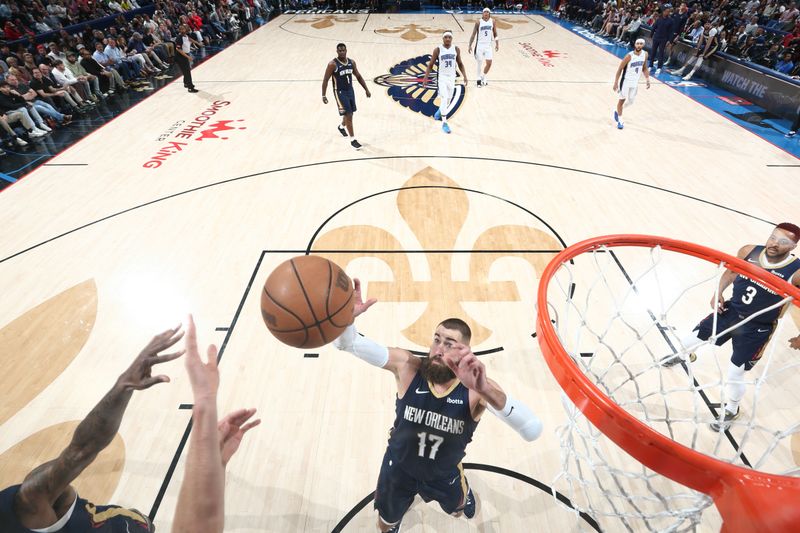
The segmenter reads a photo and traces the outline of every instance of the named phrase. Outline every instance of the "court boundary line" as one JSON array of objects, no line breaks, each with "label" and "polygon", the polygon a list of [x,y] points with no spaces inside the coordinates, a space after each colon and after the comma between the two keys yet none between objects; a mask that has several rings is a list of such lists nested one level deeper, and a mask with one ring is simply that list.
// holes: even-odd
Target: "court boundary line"
[{"label": "court boundary line", "polygon": [[59,239],[100,223],[136,210],[168,200],[217,186],[261,176],[324,165],[345,163],[405,159],[431,159],[435,160],[442,159],[465,160],[509,163],[574,172],[591,176],[609,179],[666,193],[722,209],[772,226],[776,223],[740,210],[684,193],[668,189],[664,187],[593,171],[546,163],[493,157],[464,156],[454,155],[395,155],[391,156],[375,156],[321,161],[310,163],[297,164],[226,179],[190,188],[151,200],[110,214],[95,220],[88,222],[27,247],[1,259],[0,264]]}]

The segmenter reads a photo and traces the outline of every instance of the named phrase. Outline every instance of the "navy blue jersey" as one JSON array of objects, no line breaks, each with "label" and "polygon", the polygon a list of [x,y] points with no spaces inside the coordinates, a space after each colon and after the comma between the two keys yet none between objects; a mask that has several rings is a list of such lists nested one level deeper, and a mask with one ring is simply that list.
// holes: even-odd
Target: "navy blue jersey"
[{"label": "navy blue jersey", "polygon": [[334,89],[340,92],[353,91],[352,74],[353,76],[353,64],[349,57],[345,63],[340,62],[338,58],[334,59],[335,69],[332,78]]},{"label": "navy blue jersey", "polygon": [[[730,308],[743,317],[749,316],[761,310],[777,303],[784,298],[754,280],[739,274],[733,284],[733,295],[730,301]],[[766,265],[766,261],[761,261],[764,251],[764,246],[755,246],[745,259],[746,261],[762,268],[788,282],[790,281],[795,272],[800,269],[800,260],[791,255],[779,264],[771,267]],[[778,320],[786,306],[781,306],[755,318],[754,322],[762,324],[772,324]]]},{"label": "navy blue jersey", "polygon": [[445,395],[438,397],[428,382],[424,380],[418,370],[404,396],[396,399],[396,417],[388,443],[388,449],[391,456],[400,466],[406,472],[419,480],[428,481],[449,477],[465,455],[465,450],[478,423],[472,417],[469,404],[469,390],[459,382]]},{"label": "navy blue jersey", "polygon": [[[137,511],[126,509],[116,506],[97,506],[78,496],[72,515],[65,525],[57,533],[147,533],[154,530],[146,517]],[[20,523],[14,511],[14,499],[21,485],[15,485],[0,492],[0,532],[5,533],[31,533],[30,529],[23,527]]]}]

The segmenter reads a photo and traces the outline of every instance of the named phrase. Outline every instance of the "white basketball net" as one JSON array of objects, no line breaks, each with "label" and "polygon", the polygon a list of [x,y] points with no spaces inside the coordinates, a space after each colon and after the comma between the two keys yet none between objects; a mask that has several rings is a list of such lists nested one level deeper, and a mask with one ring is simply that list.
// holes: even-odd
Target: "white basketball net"
[{"label": "white basketball net", "polygon": [[[745,373],[745,394],[740,404],[740,415],[726,431],[714,431],[708,426],[722,417],[732,343],[717,347],[714,341],[731,330],[719,331],[704,343],[684,347],[681,341],[711,310],[710,301],[726,268],[685,254],[647,247],[602,248],[579,255],[571,262],[563,263],[549,283],[547,298],[554,327],[563,346],[584,373],[611,399],[650,427],[684,445],[722,460],[775,474],[800,475],[800,412],[796,407],[800,378],[796,378],[800,354],[788,347],[787,339],[797,334],[794,327],[785,328],[789,313],[782,319],[754,369]],[[700,522],[703,511],[713,503],[710,498],[647,469],[609,440],[580,413],[564,394],[567,421],[557,429],[561,446],[561,469],[553,488],[568,497],[578,512],[589,514],[603,531],[690,531]],[[685,358],[694,351],[697,361],[667,368],[661,365],[663,357],[678,354]],[[720,517],[708,512],[702,523],[719,529]],[[762,310],[751,319],[792,300],[788,297],[775,306]],[[583,519],[578,521],[582,530],[592,529]],[[724,294],[731,297],[731,287]]]}]

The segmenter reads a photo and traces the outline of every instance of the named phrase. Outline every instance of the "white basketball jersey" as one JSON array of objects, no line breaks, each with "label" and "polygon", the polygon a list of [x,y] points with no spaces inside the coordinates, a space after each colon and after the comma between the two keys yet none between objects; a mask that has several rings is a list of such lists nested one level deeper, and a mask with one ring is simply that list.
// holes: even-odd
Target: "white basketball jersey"
[{"label": "white basketball jersey", "polygon": [[439,77],[456,78],[456,46],[451,43],[451,47],[447,48],[443,45],[439,45],[439,58],[438,75]]},{"label": "white basketball jersey", "polygon": [[626,85],[636,85],[639,80],[643,69],[647,60],[647,54],[643,49],[637,56],[635,51],[628,52],[631,58],[625,70],[623,84]]},{"label": "white basketball jersey", "polygon": [[490,45],[493,41],[494,37],[494,33],[493,29],[494,25],[494,21],[492,17],[487,21],[485,21],[481,18],[479,22],[477,41],[477,46],[483,46]]}]

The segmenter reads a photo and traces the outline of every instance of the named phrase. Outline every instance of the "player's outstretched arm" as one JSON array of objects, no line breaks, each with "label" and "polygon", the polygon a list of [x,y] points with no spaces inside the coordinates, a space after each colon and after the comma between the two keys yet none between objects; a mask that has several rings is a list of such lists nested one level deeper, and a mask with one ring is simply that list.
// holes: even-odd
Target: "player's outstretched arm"
[{"label": "player's outstretched arm", "polygon": [[351,60],[353,65],[354,73],[358,82],[363,88],[367,97],[370,98],[371,94],[364,79],[363,78],[357,67],[356,62]]},{"label": "player's outstretched arm", "polygon": [[335,67],[333,62],[329,62],[326,68],[322,84],[322,100],[324,104],[328,104],[328,100],[326,95],[327,91],[327,86],[330,79],[333,73]]},{"label": "player's outstretched arm", "polygon": [[[485,404],[489,411],[515,430],[527,441],[533,441],[541,435],[542,425],[541,420],[525,405],[504,392],[498,384],[487,377],[485,367],[468,346],[456,345],[454,349],[459,351],[457,363],[448,359],[444,360],[457,377],[467,388],[476,392]],[[477,419],[482,411],[483,405],[481,405],[478,411],[473,413],[473,418]]]},{"label": "player's outstretched arm", "polygon": [[75,490],[70,485],[80,474],[113,439],[117,432],[127,406],[134,391],[147,389],[158,383],[170,382],[166,375],[151,376],[153,366],[181,357],[183,351],[162,355],[158,354],[171,347],[183,337],[180,326],[155,336],[140,353],[128,369],[121,374],[112,388],[77,427],[67,448],[55,459],[36,468],[25,478],[14,502],[16,514],[22,525],[30,530],[49,527],[60,518],[56,512],[55,505],[56,501],[72,503],[76,497]]}]

